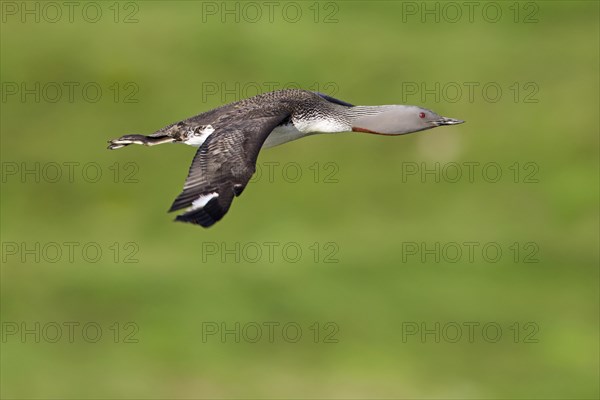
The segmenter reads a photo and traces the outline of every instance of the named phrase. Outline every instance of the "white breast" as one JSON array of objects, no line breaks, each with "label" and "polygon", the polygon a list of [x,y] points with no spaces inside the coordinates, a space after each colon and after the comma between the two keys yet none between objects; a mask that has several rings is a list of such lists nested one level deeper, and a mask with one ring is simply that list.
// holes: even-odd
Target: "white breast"
[{"label": "white breast", "polygon": [[298,121],[294,120],[291,124],[284,125],[276,127],[268,137],[263,146],[265,148],[273,147],[282,144],[310,135],[324,133],[328,133],[345,132],[352,129],[342,123],[334,120],[312,120],[308,121],[302,120]]},{"label": "white breast", "polygon": [[306,133],[330,133],[343,132],[348,131],[348,126],[339,121],[331,119],[315,119],[311,120],[304,120],[292,121],[297,130]]}]

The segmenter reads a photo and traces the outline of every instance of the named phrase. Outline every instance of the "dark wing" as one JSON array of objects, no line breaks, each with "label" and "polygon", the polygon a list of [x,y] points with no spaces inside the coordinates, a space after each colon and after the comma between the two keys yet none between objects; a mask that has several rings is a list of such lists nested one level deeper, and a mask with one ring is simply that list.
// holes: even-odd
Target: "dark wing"
[{"label": "dark wing", "polygon": [[338,99],[332,97],[327,95],[320,92],[313,92],[318,95],[322,98],[332,103],[333,103],[348,107],[354,107],[354,105]]},{"label": "dark wing", "polygon": [[206,140],[198,150],[191,165],[184,187],[183,191],[175,200],[169,211],[173,211],[188,207],[185,213],[177,216],[175,220],[197,224],[208,227],[220,220],[227,212],[235,196],[239,196],[255,171],[255,165],[260,150],[264,142],[273,129],[289,116],[288,112],[274,111],[267,115],[249,115],[229,121],[221,121],[222,125],[214,124],[215,130]]}]

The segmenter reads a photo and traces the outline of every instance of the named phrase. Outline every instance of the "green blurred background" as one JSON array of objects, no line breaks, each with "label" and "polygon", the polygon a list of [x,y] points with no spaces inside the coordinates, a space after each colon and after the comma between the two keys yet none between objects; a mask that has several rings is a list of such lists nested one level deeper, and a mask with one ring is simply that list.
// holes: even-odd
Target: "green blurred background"
[{"label": "green blurred background", "polygon": [[[471,21],[464,3],[380,2],[273,2],[272,18],[267,3],[167,1],[76,3],[71,21],[66,6],[45,7],[43,2],[2,2],[1,51],[2,262],[1,273],[1,397],[15,398],[599,398],[598,201],[599,15],[598,2],[477,2]],[[417,104],[468,123],[396,138],[352,133],[311,137],[260,153],[263,174],[234,203],[228,215],[210,230],[174,222],[166,211],[181,188],[195,149],[179,145],[106,151],[106,140],[128,133],[145,133],[241,97],[293,84],[319,90],[355,104]],[[237,330],[239,335],[208,335],[208,328]],[[501,256],[484,257],[482,247],[502,248]],[[491,183],[494,170],[481,171],[486,164],[501,170],[502,178]],[[467,256],[465,241],[478,243],[472,259]],[[465,163],[480,163],[470,181]],[[294,329],[282,332],[284,324],[303,329],[297,343]],[[419,174],[438,165],[441,176]],[[265,323],[278,324],[270,341]],[[266,178],[267,165],[275,165],[273,179]],[[73,341],[68,338],[68,323],[75,324]],[[472,341],[468,336],[468,323],[476,324]],[[253,343],[257,324],[264,335]],[[450,169],[463,167],[459,180]],[[68,97],[67,85],[74,85],[73,99]],[[476,85],[471,99],[466,85]],[[52,343],[59,325],[62,336]],[[453,257],[457,245],[464,254]],[[454,341],[458,325],[463,335]],[[423,93],[422,83],[435,94]]]}]

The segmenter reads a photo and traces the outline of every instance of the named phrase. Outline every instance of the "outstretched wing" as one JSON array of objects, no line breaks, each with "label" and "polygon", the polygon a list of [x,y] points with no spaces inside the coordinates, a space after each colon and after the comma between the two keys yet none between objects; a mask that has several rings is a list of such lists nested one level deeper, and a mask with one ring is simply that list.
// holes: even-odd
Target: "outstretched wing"
[{"label": "outstretched wing", "polygon": [[283,111],[274,111],[265,115],[264,110],[256,115],[249,114],[240,119],[239,117],[221,121],[212,125],[216,129],[206,140],[198,150],[191,165],[182,193],[176,198],[169,211],[174,211],[186,208],[185,213],[177,216],[175,220],[197,224],[208,227],[220,220],[228,211],[234,197],[240,195],[255,171],[255,166],[258,154],[264,142],[273,129],[288,117],[290,113]]}]

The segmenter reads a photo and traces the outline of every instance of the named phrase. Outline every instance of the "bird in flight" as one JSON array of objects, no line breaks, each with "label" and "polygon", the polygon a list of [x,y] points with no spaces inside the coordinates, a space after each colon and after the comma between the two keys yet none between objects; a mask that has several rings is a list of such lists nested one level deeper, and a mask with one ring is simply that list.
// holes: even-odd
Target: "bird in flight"
[{"label": "bird in flight", "polygon": [[185,209],[183,213],[177,216],[176,220],[209,227],[222,219],[229,209],[234,197],[239,196],[254,173],[258,155],[261,149],[275,146],[313,134],[345,132],[361,132],[384,135],[400,135],[434,128],[439,126],[460,124],[465,121],[440,116],[431,110],[412,105],[356,106],[321,93],[298,89],[287,89],[262,94],[222,106],[167,126],[150,135],[129,134],[109,141],[108,149],[116,149],[134,144],[150,146],[166,143],[182,143],[199,148],[192,162],[183,190],[172,204],[169,212]]}]

